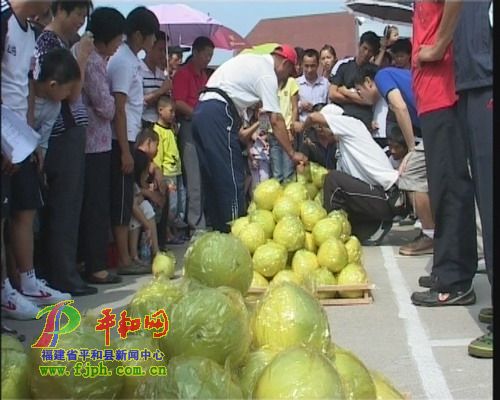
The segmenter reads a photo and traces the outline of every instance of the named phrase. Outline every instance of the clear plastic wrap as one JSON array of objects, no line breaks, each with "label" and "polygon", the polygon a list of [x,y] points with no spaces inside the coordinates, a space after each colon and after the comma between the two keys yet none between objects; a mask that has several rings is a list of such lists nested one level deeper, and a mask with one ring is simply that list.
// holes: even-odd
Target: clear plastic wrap
[{"label": "clear plastic wrap", "polygon": [[253,269],[266,278],[271,278],[276,275],[279,271],[284,270],[286,266],[288,254],[285,246],[274,241],[270,241],[256,249],[258,250],[253,254]]},{"label": "clear plastic wrap", "polygon": [[319,268],[319,265],[316,254],[304,249],[302,249],[295,252],[292,261],[292,270],[303,278],[304,278],[314,271]]},{"label": "clear plastic wrap", "polygon": [[225,286],[232,287],[238,290],[244,295],[248,291],[253,277],[252,260],[250,253],[241,240],[231,234],[227,234],[216,232],[209,232],[200,237],[187,249],[184,260],[184,266],[185,276],[196,280],[209,287],[216,287]]},{"label": "clear plastic wrap", "polygon": [[270,287],[272,285],[276,285],[282,282],[286,282],[293,283],[300,286],[303,282],[302,276],[301,276],[292,270],[290,269],[286,269],[277,273],[274,277],[270,283]]},{"label": "clear plastic wrap", "polygon": [[263,228],[267,239],[271,239],[272,237],[275,226],[275,222],[274,217],[271,211],[267,210],[255,210],[249,214],[250,221],[259,224]]},{"label": "clear plastic wrap", "polygon": [[326,293],[322,292],[317,292],[318,287],[322,286],[335,285],[337,284],[337,280],[335,276],[331,271],[326,268],[318,268],[312,272],[304,278],[304,287],[314,294],[316,298],[322,299],[327,298],[332,298],[336,296],[338,292],[330,292]]},{"label": "clear plastic wrap", "polygon": [[256,383],[253,395],[253,399],[345,399],[341,378],[328,358],[320,352],[314,349],[302,347],[297,347],[286,350],[276,355],[268,366],[264,369]]},{"label": "clear plastic wrap", "polygon": [[248,312],[241,294],[235,289],[222,287],[217,289],[207,287],[188,292],[174,307],[169,316],[170,328],[168,335],[160,339],[161,350],[169,357],[174,357],[180,355],[207,357],[224,366],[227,360],[232,366],[237,366],[244,358],[248,351],[251,339],[250,333]]},{"label": "clear plastic wrap", "polygon": [[305,185],[310,199],[314,199],[318,193],[319,191],[319,190],[314,183],[310,182],[306,182]]},{"label": "clear plastic wrap", "polygon": [[[158,388],[165,385],[165,377],[161,376],[152,376],[148,374],[144,376],[122,376],[123,384],[119,399],[150,399],[159,398]],[[158,348],[159,342],[146,333],[141,331],[141,334],[129,335],[126,340],[120,342],[117,348],[125,350],[138,350],[147,349],[152,353]],[[167,360],[159,362],[153,359],[145,360],[139,357],[139,361],[127,362],[122,365],[141,366],[144,371],[149,371],[150,366],[155,366],[166,365]]]},{"label": "clear plastic wrap", "polygon": [[319,190],[323,187],[325,178],[328,173],[328,170],[324,167],[316,163],[311,162],[310,165],[310,169],[311,179],[312,181]]},{"label": "clear plastic wrap", "polygon": [[276,225],[273,235],[273,240],[278,243],[284,245],[287,249],[287,251],[292,252],[300,249],[304,247],[305,239],[305,231],[303,225],[301,221],[298,217],[288,216],[281,219]]},{"label": "clear plastic wrap", "polygon": [[320,247],[317,254],[318,261],[321,267],[328,268],[331,272],[337,273],[341,271],[347,264],[348,258],[347,251],[343,243],[340,239],[330,238],[325,241]]},{"label": "clear plastic wrap", "polygon": [[251,399],[255,385],[262,372],[265,368],[272,360],[276,354],[276,352],[267,348],[261,348],[257,350],[249,353],[243,365],[240,369],[238,373],[240,385],[244,398]]},{"label": "clear plastic wrap", "polygon": [[309,292],[295,284],[287,282],[272,283],[263,298],[257,305],[252,316],[252,326],[255,348],[266,346],[277,351],[303,344],[316,349],[323,351],[327,348],[331,338],[329,324],[325,311],[317,300]]},{"label": "clear plastic wrap", "polygon": [[231,233],[236,236],[238,236],[239,232],[247,225],[248,225],[250,221],[249,216],[245,216],[236,219],[229,223],[231,227]]},{"label": "clear plastic wrap", "polygon": [[323,206],[323,204],[324,192],[322,188],[321,188],[316,195],[316,197],[314,199],[317,203]]},{"label": "clear plastic wrap", "polygon": [[24,399],[29,397],[29,380],[30,372],[29,357],[21,343],[14,336],[3,334],[1,336],[1,349],[2,353],[1,360],[1,399]]},{"label": "clear plastic wrap", "polygon": [[306,200],[301,203],[301,220],[306,230],[310,232],[312,231],[317,222],[321,220],[327,216],[327,212],[323,207],[313,200]]},{"label": "clear plastic wrap", "polygon": [[172,251],[165,252],[159,251],[155,256],[152,263],[152,270],[153,276],[157,277],[162,276],[168,278],[173,277],[175,273],[176,261],[175,255]]},{"label": "clear plastic wrap", "polygon": [[353,263],[362,264],[362,248],[361,244],[359,240],[356,236],[350,236],[348,240],[345,242],[345,246],[347,251],[348,257],[348,263]]},{"label": "clear plastic wrap", "polygon": [[[348,264],[341,270],[337,276],[338,285],[350,285],[363,284],[368,283],[368,278],[365,269],[361,265],[357,264]],[[346,298],[359,298],[363,297],[363,290],[350,290],[348,291],[339,291],[339,296]]]},{"label": "clear plastic wrap", "polygon": [[368,370],[362,362],[352,353],[346,350],[336,347],[335,352],[335,357],[331,360],[333,363],[343,382],[345,395],[348,400],[372,400],[376,398],[376,391],[374,382]]},{"label": "clear plastic wrap", "polygon": [[376,400],[404,400],[405,396],[398,391],[390,382],[384,375],[377,371],[370,371],[376,390]]},{"label": "clear plastic wrap", "polygon": [[271,211],[272,210],[277,199],[282,195],[283,191],[280,184],[278,180],[274,179],[268,179],[258,184],[254,191],[253,195],[253,199],[258,209],[262,209]]},{"label": "clear plastic wrap", "polygon": [[[120,363],[115,361],[106,361],[105,367],[112,371],[112,375],[96,376],[91,379],[75,374],[74,368],[77,364],[73,361],[57,361],[57,366],[66,366],[67,376],[41,376],[38,366],[43,365],[53,365],[49,363],[44,363],[41,358],[41,349],[32,349],[31,392],[33,399],[115,399],[120,394],[124,380],[113,372]],[[81,325],[70,334],[60,335],[57,346],[58,349],[70,350],[76,349],[78,353],[82,349],[104,349],[104,334],[95,330],[96,320],[95,316],[82,317]],[[87,359],[91,367],[99,368],[99,363],[103,361]],[[106,348],[114,351],[115,346],[111,346]]]},{"label": "clear plastic wrap", "polygon": [[332,218],[325,218],[317,222],[317,223],[313,228],[312,233],[316,246],[321,246],[327,239],[333,238],[340,239],[342,232],[342,222],[336,219]]},{"label": "clear plastic wrap", "polygon": [[284,197],[291,198],[300,204],[303,200],[304,201],[308,199],[308,193],[305,184],[297,182],[291,182],[287,184],[286,185],[283,192]]},{"label": "clear plastic wrap", "polygon": [[334,210],[328,214],[328,218],[333,218],[338,220],[341,221],[342,229],[341,236],[340,234],[340,239],[346,242],[349,238],[351,236],[351,232],[352,228],[348,218],[348,214],[345,210],[337,209],[339,210]]},{"label": "clear plastic wrap", "polygon": [[169,314],[174,304],[188,291],[189,287],[188,280],[184,279],[172,280],[163,277],[159,277],[146,284],[137,291],[127,307],[129,315],[133,317],[143,317],[146,315],[151,314],[162,308]]},{"label": "clear plastic wrap", "polygon": [[168,376],[166,380],[165,394],[164,398],[173,399],[243,399],[241,390],[239,386],[233,379],[229,369],[219,365],[212,360],[207,358],[192,356],[187,357],[181,356],[170,360],[169,365]]},{"label": "clear plastic wrap", "polygon": [[243,243],[252,255],[258,247],[266,243],[266,234],[262,226],[255,222],[250,222],[241,230],[237,236]]},{"label": "clear plastic wrap", "polygon": [[253,275],[252,283],[251,284],[251,288],[261,288],[266,289],[269,285],[269,281],[263,276],[258,272],[254,270]]},{"label": "clear plastic wrap", "polygon": [[286,216],[291,216],[300,217],[300,205],[297,201],[290,197],[282,196],[276,200],[272,213],[275,220],[279,221]]},{"label": "clear plastic wrap", "polygon": [[316,254],[318,249],[318,248],[314,240],[313,234],[309,232],[306,232],[305,236],[305,240],[304,247],[305,249],[312,252]]}]

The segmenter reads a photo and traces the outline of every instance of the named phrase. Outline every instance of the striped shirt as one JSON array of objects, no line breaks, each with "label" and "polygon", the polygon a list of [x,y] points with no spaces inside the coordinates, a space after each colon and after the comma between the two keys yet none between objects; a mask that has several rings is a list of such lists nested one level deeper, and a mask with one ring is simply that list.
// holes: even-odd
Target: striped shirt
[{"label": "striped shirt", "polygon": [[[163,70],[157,67],[153,73],[150,69],[144,61],[145,60],[141,60],[141,73],[143,80],[143,90],[145,98],[149,94],[161,88],[166,78]],[[142,119],[149,122],[155,123],[158,119],[157,107],[155,103],[155,105],[146,105],[145,103],[144,107]]]},{"label": "striped shirt", "polygon": [[[70,104],[66,99],[61,102],[61,111],[54,124],[52,131],[52,136],[57,136],[69,129],[76,126],[88,126],[88,119],[87,110],[83,103],[80,95],[79,99],[73,103]],[[40,69],[40,62],[42,57],[51,50],[55,48],[68,48],[67,44],[54,32],[45,30],[37,39],[35,51],[35,63],[34,78],[37,79]]]}]

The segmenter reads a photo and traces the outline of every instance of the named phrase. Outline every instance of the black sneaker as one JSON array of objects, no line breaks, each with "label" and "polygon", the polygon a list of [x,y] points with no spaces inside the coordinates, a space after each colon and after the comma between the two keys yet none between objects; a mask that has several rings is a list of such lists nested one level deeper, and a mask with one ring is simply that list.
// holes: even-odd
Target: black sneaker
[{"label": "black sneaker", "polygon": [[471,305],[476,302],[476,296],[472,286],[467,291],[459,291],[448,293],[441,293],[433,289],[423,292],[414,292],[411,297],[412,303],[417,306],[431,307],[450,306],[458,306]]},{"label": "black sneaker", "polygon": [[382,221],[379,227],[376,232],[371,235],[370,238],[366,239],[367,240],[362,241],[362,245],[365,246],[376,246],[380,245],[384,238],[390,231],[392,227],[393,223],[392,220],[390,221]]},{"label": "black sneaker", "polygon": [[429,276],[422,276],[418,279],[418,283],[420,287],[427,288],[431,288],[432,286],[433,280],[432,276],[428,275]]}]

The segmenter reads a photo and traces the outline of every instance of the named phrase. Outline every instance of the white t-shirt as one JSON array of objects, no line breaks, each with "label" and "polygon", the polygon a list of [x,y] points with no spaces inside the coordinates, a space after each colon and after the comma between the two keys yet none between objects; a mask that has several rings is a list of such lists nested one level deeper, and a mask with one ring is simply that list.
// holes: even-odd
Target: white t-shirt
[{"label": "white t-shirt", "polygon": [[386,138],[386,124],[387,116],[389,109],[388,105],[386,101],[383,97],[380,97],[376,104],[374,105],[373,110],[373,121],[377,122],[379,128],[373,132],[371,136],[378,138]]},{"label": "white t-shirt", "polygon": [[[264,111],[281,114],[278,93],[278,80],[274,70],[274,64],[272,55],[260,55],[248,54],[240,54],[224,63],[216,69],[208,81],[206,86],[221,89],[232,99],[240,114],[241,115],[245,109],[254,105],[258,102],[262,101]],[[200,101],[212,99],[223,99],[217,93],[209,92],[200,95]]]},{"label": "white t-shirt", "polygon": [[397,182],[399,176],[398,171],[394,170],[388,158],[381,148],[374,140],[364,124],[361,120],[351,117],[342,115],[343,109],[333,104],[328,104],[321,111],[334,135],[338,138],[338,147],[340,154],[337,165],[337,169],[369,184],[382,186],[386,191]]},{"label": "white t-shirt", "polygon": [[[132,52],[127,44],[123,43],[116,52],[110,59],[108,63],[107,70],[112,93],[122,93],[127,95],[127,101],[125,107],[127,127],[127,133],[128,141],[134,142],[141,129],[141,123],[144,101],[141,68],[141,63],[137,56]],[[116,139],[116,134],[113,129],[113,139]]]},{"label": "white t-shirt", "polygon": [[28,24],[26,28],[22,27],[13,13],[8,2],[2,0],[1,5],[2,20],[5,16],[5,13],[11,13],[7,23],[8,27],[4,45],[4,52],[1,64],[1,92],[2,104],[17,114],[22,120],[27,121],[29,85],[29,75],[34,59],[34,52],[36,43],[34,32]]},{"label": "white t-shirt", "polygon": [[[164,71],[157,67],[153,73],[143,60],[141,60],[141,71],[143,82],[143,92],[144,96],[145,96],[161,88],[161,87],[166,79]],[[158,115],[157,108],[156,104],[149,106],[144,103],[144,108],[143,112],[142,119],[153,123],[158,121]]]},{"label": "white t-shirt", "polygon": [[34,124],[34,130],[37,131],[40,135],[39,145],[43,148],[48,149],[48,142],[55,122],[60,112],[61,106],[61,102],[56,102],[46,99],[35,97]]}]

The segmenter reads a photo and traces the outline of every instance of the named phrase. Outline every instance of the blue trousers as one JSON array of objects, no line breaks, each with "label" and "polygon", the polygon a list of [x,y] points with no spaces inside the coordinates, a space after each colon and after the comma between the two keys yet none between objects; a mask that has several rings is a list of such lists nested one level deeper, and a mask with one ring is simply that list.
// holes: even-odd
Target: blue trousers
[{"label": "blue trousers", "polygon": [[226,103],[213,99],[200,102],[196,107],[192,115],[193,135],[199,160],[202,180],[202,196],[206,214],[214,230],[225,232],[230,232],[229,222],[245,214],[244,191],[245,168],[243,155],[238,136],[239,128]]}]

